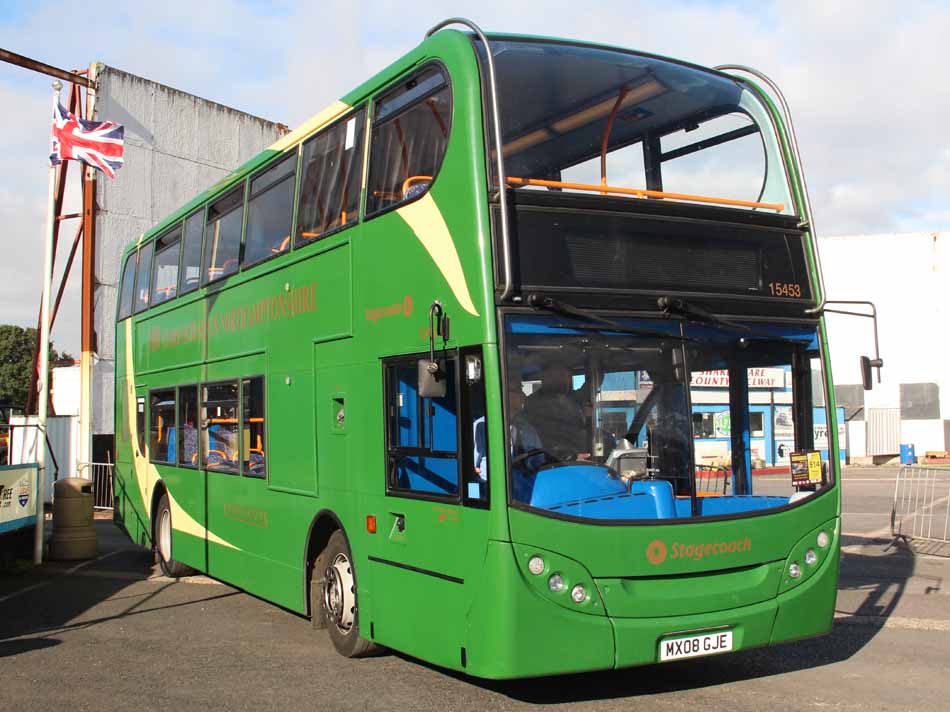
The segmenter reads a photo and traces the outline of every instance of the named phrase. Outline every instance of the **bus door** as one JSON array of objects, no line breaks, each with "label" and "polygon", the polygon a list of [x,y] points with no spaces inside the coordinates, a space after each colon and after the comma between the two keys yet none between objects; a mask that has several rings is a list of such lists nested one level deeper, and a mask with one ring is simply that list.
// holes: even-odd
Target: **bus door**
[{"label": "bus door", "polygon": [[428,397],[420,387],[420,377],[425,381],[424,356],[393,359],[384,362],[386,438],[385,510],[378,515],[378,535],[372,539],[370,557],[373,575],[373,632],[378,642],[413,652],[438,663],[457,667],[465,664],[465,617],[478,582],[487,546],[489,465],[487,455],[484,387],[481,375],[481,348],[447,352],[437,357],[444,392]]}]

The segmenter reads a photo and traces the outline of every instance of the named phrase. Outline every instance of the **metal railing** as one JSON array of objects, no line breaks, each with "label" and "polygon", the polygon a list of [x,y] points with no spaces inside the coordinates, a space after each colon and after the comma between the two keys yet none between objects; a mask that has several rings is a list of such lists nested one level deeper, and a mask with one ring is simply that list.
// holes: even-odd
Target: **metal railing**
[{"label": "metal railing", "polygon": [[896,482],[891,518],[892,535],[896,539],[913,540],[945,544],[950,542],[950,469],[919,466],[905,466],[900,469]]},{"label": "metal railing", "polygon": [[114,502],[113,495],[113,477],[114,463],[81,463],[78,468],[80,477],[93,481],[94,505],[96,509],[113,509]]},{"label": "metal railing", "polygon": [[731,481],[731,471],[724,467],[720,466],[696,465],[696,494],[700,496],[722,496],[727,494],[727,489]]}]

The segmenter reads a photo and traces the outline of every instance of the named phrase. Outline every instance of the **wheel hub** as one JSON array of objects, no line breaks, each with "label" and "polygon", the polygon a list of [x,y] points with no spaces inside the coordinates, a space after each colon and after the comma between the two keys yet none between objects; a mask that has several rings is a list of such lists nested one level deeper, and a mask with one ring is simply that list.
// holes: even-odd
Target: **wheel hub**
[{"label": "wheel hub", "polygon": [[355,586],[352,574],[352,568],[346,556],[342,554],[338,554],[326,569],[324,585],[324,606],[330,622],[334,624],[342,633],[348,633],[352,628],[355,618]]}]

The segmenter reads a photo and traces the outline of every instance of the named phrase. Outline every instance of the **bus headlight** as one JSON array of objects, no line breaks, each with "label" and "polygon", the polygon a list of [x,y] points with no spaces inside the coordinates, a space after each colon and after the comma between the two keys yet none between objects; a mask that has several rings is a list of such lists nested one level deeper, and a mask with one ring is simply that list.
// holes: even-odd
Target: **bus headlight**
[{"label": "bus headlight", "polygon": [[549,577],[548,582],[549,589],[554,593],[558,593],[564,590],[565,584],[562,575],[559,573],[554,573]]},{"label": "bus headlight", "polygon": [[820,548],[824,548],[828,546],[830,539],[828,533],[822,530],[817,536],[817,544]]},{"label": "bus headlight", "polygon": [[571,596],[573,601],[578,604],[582,603],[587,600],[587,593],[583,585],[578,584],[573,587],[571,592]]},{"label": "bus headlight", "polygon": [[818,559],[816,552],[812,549],[808,549],[805,555],[805,563],[810,566],[815,564]]},{"label": "bus headlight", "polygon": [[791,578],[796,579],[800,577],[802,572],[800,565],[796,562],[792,562],[789,566],[788,573]]},{"label": "bus headlight", "polygon": [[529,572],[535,575],[539,575],[543,573],[545,566],[544,560],[539,556],[536,555],[531,557],[528,563]]}]

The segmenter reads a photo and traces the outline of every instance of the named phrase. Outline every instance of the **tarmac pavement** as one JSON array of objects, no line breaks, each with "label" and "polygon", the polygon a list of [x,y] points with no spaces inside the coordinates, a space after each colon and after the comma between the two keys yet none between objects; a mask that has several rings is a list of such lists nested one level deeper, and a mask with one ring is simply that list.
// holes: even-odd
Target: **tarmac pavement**
[{"label": "tarmac pavement", "polygon": [[587,710],[761,710],[765,709],[932,710],[950,707],[950,600],[943,581],[950,573],[950,559],[919,554],[901,542],[889,546],[889,514],[897,468],[847,468],[844,477],[843,559],[835,628],[831,636],[764,649],[620,671],[498,683],[473,680],[397,654],[357,661],[339,658],[322,631],[314,631],[304,618],[203,576],[173,581],[160,575],[148,552],[131,544],[111,523],[99,521],[100,558],[78,564],[49,563],[38,569],[23,567],[0,574],[0,710],[291,710],[498,710],[553,706]]}]

